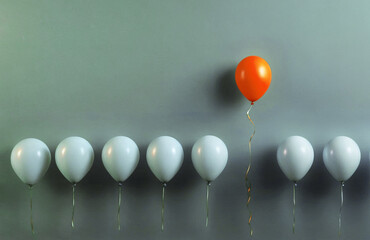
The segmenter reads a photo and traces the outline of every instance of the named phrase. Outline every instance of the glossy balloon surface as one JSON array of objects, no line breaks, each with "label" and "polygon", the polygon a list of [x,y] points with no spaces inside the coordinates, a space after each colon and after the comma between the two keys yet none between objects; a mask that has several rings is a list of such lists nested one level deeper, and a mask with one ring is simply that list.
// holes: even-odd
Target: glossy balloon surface
[{"label": "glossy balloon surface", "polygon": [[300,136],[291,136],[284,140],[279,146],[277,152],[277,160],[280,167],[283,172],[289,180],[294,181],[298,181],[302,179],[307,173],[311,167],[313,163],[314,157],[314,152],[312,146],[308,140]]},{"label": "glossy balloon surface", "polygon": [[215,136],[208,135],[204,136],[195,142],[192,149],[192,160],[194,167],[199,174],[204,180],[209,181],[213,181],[221,174],[225,167],[227,163],[228,157],[228,151],[226,146],[224,142],[219,138]]},{"label": "glossy balloon surface", "polygon": [[148,147],[146,156],[149,167],[155,176],[162,182],[167,182],[171,180],[175,175],[178,171],[182,165],[184,157],[184,153],[183,149],[181,145],[175,138],[167,136],[162,136],[155,139],[150,143]]},{"label": "glossy balloon surface", "polygon": [[23,140],[16,144],[11,153],[11,164],[13,169],[18,177],[25,183],[29,185],[33,185],[39,182],[42,177],[44,176],[50,165],[51,159],[51,155],[49,149],[45,143],[37,139],[33,138],[28,138]]},{"label": "glossy balloon surface", "polygon": [[92,166],[94,158],[94,152],[92,147],[88,141],[80,137],[68,137],[61,142],[58,146],[56,150],[55,155],[56,164],[58,168],[66,179],[72,183],[78,183],[85,176]]},{"label": "glossy balloon surface", "polygon": [[256,56],[250,56],[243,59],[237,66],[235,73],[235,77],[237,85],[242,94],[246,97],[249,101],[254,102],[261,98],[265,93],[269,87],[271,82],[271,69],[268,63],[263,58]]},{"label": "glossy balloon surface", "polygon": [[127,137],[123,136],[118,136],[109,140],[105,145],[102,151],[102,160],[105,167],[111,176],[118,182],[122,182],[126,180],[133,172],[137,166],[139,161],[140,156],[139,149],[135,142],[131,139]]},{"label": "glossy balloon surface", "polygon": [[327,143],[323,151],[323,157],[324,163],[330,174],[338,181],[345,181],[349,179],[354,173],[357,169],[360,163],[361,153],[359,148],[356,142],[352,139],[348,137],[344,136],[340,136],[333,139]]}]

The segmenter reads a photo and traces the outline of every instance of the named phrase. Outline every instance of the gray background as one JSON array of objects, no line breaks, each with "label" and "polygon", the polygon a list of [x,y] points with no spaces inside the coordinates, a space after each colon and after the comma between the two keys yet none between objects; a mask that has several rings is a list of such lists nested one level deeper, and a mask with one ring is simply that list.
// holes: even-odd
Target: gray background
[{"label": "gray background", "polygon": [[[369,120],[370,88],[368,63],[370,35],[369,1],[320,0],[302,1],[203,0],[121,1],[117,0],[65,1],[0,0],[0,239],[30,239],[28,189],[15,175],[10,164],[10,152],[14,145],[23,138],[36,137],[47,143],[53,154],[58,143],[66,137],[77,135],[90,141],[96,152],[93,168],[77,187],[76,230],[70,228],[71,202],[71,187],[56,168],[54,157],[48,172],[34,190],[34,219],[38,239],[248,239],[246,196],[244,173],[248,160],[248,141],[252,128],[245,116],[249,103],[236,88],[233,74],[238,62],[247,55],[259,55],[268,61],[272,69],[272,83],[264,97],[257,102],[252,113],[257,129],[253,144],[253,165],[250,177],[253,184],[253,225],[256,239],[338,239],[337,219],[339,207],[339,184],[329,175],[322,162],[322,148],[332,138],[341,134],[351,137],[360,145],[362,156],[360,167],[345,187],[345,203],[343,213],[343,239],[366,240],[370,235],[369,185],[370,181],[368,153],[370,147]],[[104,142],[117,135],[129,136],[140,146],[141,158],[138,168],[124,185],[121,232],[116,231],[117,185],[103,168],[100,155]],[[314,145],[315,160],[311,170],[298,186],[296,236],[291,234],[292,186],[279,169],[275,155],[278,144],[290,135],[303,135]],[[185,161],[179,172],[168,185],[164,232],[160,232],[161,185],[148,168],[145,157],[146,148],[150,141],[159,135],[170,135],[182,142],[185,152]],[[210,226],[205,229],[205,185],[192,166],[190,156],[191,145],[204,134],[213,134],[223,139],[229,148],[229,162],[224,172],[212,185],[210,200]]]}]

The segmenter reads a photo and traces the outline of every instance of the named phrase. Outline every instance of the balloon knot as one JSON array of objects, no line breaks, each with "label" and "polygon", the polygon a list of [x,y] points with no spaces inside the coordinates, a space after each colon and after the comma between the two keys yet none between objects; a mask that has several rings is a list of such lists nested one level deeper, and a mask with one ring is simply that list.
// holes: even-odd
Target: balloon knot
[{"label": "balloon knot", "polygon": [[251,105],[254,105],[254,102],[251,102]]}]

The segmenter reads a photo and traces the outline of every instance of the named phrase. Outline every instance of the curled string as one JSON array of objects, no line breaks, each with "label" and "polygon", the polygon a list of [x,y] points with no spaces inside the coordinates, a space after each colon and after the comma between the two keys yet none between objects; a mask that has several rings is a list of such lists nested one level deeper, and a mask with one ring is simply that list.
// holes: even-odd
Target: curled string
[{"label": "curled string", "polygon": [[339,232],[338,230],[339,240],[341,236],[342,220],[342,211],[344,199],[343,192],[344,185],[344,181],[343,180],[340,184],[340,198],[341,198],[339,214],[338,222]]},{"label": "curled string", "polygon": [[29,185],[29,189],[30,203],[30,224],[33,236],[35,234],[33,220],[33,209],[32,196],[32,192],[33,186],[31,185]]},{"label": "curled string", "polygon": [[165,189],[167,185],[164,181],[163,183],[162,188],[162,202],[161,217],[161,229],[163,232],[164,228],[164,212],[165,196]]},{"label": "curled string", "polygon": [[73,229],[74,227],[74,220],[75,204],[75,191],[76,183],[73,183],[72,186],[73,193],[72,196],[72,216],[71,225]]},{"label": "curled string", "polygon": [[249,213],[248,225],[249,225],[250,232],[250,236],[254,235],[253,234],[252,223],[251,225],[252,219],[252,212],[250,206],[251,196],[251,192],[252,186],[250,181],[248,177],[251,167],[252,160],[251,145],[252,138],[254,137],[255,133],[255,125],[251,118],[249,114],[254,104],[252,101],[251,105],[246,114],[249,120],[253,126],[253,133],[250,138],[249,141],[249,162],[245,175],[245,183],[247,190],[247,201],[246,205]]},{"label": "curled string", "polygon": [[295,233],[295,226],[296,220],[295,216],[296,202],[296,192],[297,182],[294,182],[293,185],[293,221],[292,230],[294,235]]},{"label": "curled string", "polygon": [[207,181],[206,190],[206,227],[208,227],[209,213],[209,193],[211,182],[209,181]]},{"label": "curled string", "polygon": [[119,232],[121,228],[120,224],[121,226],[120,221],[120,210],[121,206],[122,190],[122,182],[119,182],[118,185],[118,203],[117,218],[117,222]]}]

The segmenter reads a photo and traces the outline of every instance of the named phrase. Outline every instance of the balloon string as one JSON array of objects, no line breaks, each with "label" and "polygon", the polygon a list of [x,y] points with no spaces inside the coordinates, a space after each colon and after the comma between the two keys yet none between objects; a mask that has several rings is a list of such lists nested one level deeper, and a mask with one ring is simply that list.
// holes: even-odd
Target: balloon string
[{"label": "balloon string", "polygon": [[248,196],[246,205],[249,213],[248,225],[249,225],[250,232],[250,236],[254,235],[253,234],[252,223],[251,225],[252,219],[252,212],[250,207],[251,197],[251,192],[252,186],[250,181],[248,177],[251,167],[252,162],[251,143],[252,139],[255,134],[255,125],[251,118],[249,114],[254,104],[253,102],[252,102],[250,107],[247,112],[247,116],[249,120],[253,126],[253,133],[250,138],[249,141],[249,163],[246,171],[245,178],[245,182],[247,190],[247,196]]},{"label": "balloon string", "polygon": [[33,186],[31,185],[29,185],[30,202],[30,222],[32,233],[33,234],[35,234],[33,220],[33,207],[32,196],[32,192]]},{"label": "balloon string", "polygon": [[120,181],[118,184],[118,205],[117,218],[118,230],[120,230],[121,229],[120,224],[120,210],[121,206],[122,190],[122,184]]},{"label": "balloon string", "polygon": [[209,181],[207,181],[206,190],[206,227],[208,227],[209,213],[209,193],[211,182]]},{"label": "balloon string", "polygon": [[73,193],[72,198],[72,218],[71,225],[73,229],[74,227],[74,220],[75,204],[75,189],[76,185],[75,182],[72,186]]},{"label": "balloon string", "polygon": [[162,186],[162,203],[161,218],[161,229],[163,232],[164,228],[164,211],[165,197],[165,193],[166,183],[164,182]]},{"label": "balloon string", "polygon": [[293,185],[293,222],[292,229],[294,235],[295,233],[296,217],[295,218],[296,202],[296,192],[297,182],[294,182]]},{"label": "balloon string", "polygon": [[338,221],[339,233],[338,231],[339,238],[339,240],[341,236],[342,220],[342,211],[344,200],[343,191],[344,186],[344,182],[343,180],[340,184],[340,193],[341,201],[340,206],[339,217]]}]

